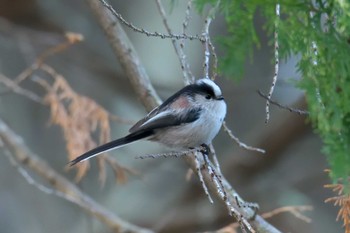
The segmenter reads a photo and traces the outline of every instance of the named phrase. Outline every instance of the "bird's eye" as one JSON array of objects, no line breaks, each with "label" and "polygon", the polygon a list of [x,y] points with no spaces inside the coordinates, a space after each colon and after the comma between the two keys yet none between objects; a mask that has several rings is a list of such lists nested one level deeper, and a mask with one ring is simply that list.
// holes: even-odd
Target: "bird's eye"
[{"label": "bird's eye", "polygon": [[204,97],[209,100],[210,99],[212,98],[211,95],[210,96],[209,94]]}]

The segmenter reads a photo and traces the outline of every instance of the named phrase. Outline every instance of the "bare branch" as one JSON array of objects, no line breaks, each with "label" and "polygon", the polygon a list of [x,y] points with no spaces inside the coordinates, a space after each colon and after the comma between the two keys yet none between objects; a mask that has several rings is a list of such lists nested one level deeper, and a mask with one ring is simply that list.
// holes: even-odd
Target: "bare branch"
[{"label": "bare branch", "polygon": [[262,149],[249,146],[239,140],[240,139],[236,137],[228,127],[225,121],[223,123],[223,128],[224,130],[229,136],[231,138],[240,146],[238,147],[241,147],[247,150],[256,151],[256,152],[265,153],[265,150]]},{"label": "bare branch", "polygon": [[83,40],[83,36],[81,34],[70,32],[66,32],[65,34],[65,38],[66,40],[51,47],[50,47],[39,54],[34,63],[18,75],[14,80],[15,84],[19,84],[26,79],[32,75],[35,70],[39,69],[42,64],[50,57],[64,51],[65,50],[71,46]]},{"label": "bare branch", "polygon": [[[297,218],[301,219],[301,220],[306,222],[308,223],[312,222],[310,221],[312,220],[301,213],[305,211],[310,211],[313,209],[312,206],[284,206],[263,214],[261,216],[265,219],[267,219],[279,214],[286,212],[288,212],[292,214]],[[226,226],[214,232],[217,233],[222,233],[237,232],[236,229],[237,227],[238,229],[239,225],[238,223],[233,223],[231,224]]]},{"label": "bare branch", "polygon": [[269,218],[270,218],[281,213],[288,212],[292,214],[297,218],[307,223],[310,223],[311,221],[312,220],[308,217],[302,214],[302,212],[306,211],[310,211],[314,209],[313,208],[312,206],[284,206],[273,210],[269,212],[263,213],[261,216],[266,219]]},{"label": "bare branch", "polygon": [[189,0],[186,8],[185,14],[185,18],[182,24],[183,26],[183,28],[182,33],[185,34],[187,28],[189,23],[190,17],[191,19],[190,14],[192,6],[192,4],[193,0]]},{"label": "bare branch", "polygon": [[215,149],[213,145],[211,144],[209,145],[210,149],[213,159],[214,164],[216,169],[218,173],[222,176],[221,169],[218,159],[216,155]]},{"label": "bare branch", "polygon": [[169,152],[157,154],[148,154],[136,157],[136,159],[145,159],[152,158],[150,159],[163,158],[169,158],[174,157],[172,158],[177,158],[181,157],[186,156],[196,151],[196,149],[190,149],[192,150],[180,151]]},{"label": "bare branch", "polygon": [[120,20],[121,24],[122,23],[136,32],[138,32],[144,34],[148,36],[158,37],[164,39],[164,38],[177,39],[186,39],[193,40],[195,39],[200,41],[204,41],[204,40],[201,36],[197,35],[178,34],[168,33],[170,34],[165,34],[157,32],[150,32],[144,29],[136,27],[131,23],[127,21],[117,12],[116,12],[114,8],[104,0],[99,0],[116,18]]},{"label": "bare branch", "polygon": [[[213,8],[210,9],[204,23],[202,35],[206,39],[202,42],[204,46],[204,60],[203,67],[204,77],[208,78],[210,77],[209,73],[210,61],[210,43],[212,46],[211,40],[210,42],[209,28],[213,18],[215,17],[215,14],[220,3],[220,0],[218,0]],[[215,47],[211,46],[213,48]]]},{"label": "bare branch", "polygon": [[[0,138],[6,148],[10,151],[12,156],[16,163],[33,171],[49,183],[53,188],[53,190],[40,185],[39,186],[34,182],[29,182],[37,187],[42,191],[61,197],[77,205],[89,214],[105,224],[116,232],[134,232],[151,233],[152,231],[134,225],[120,218],[113,213],[103,207],[81,191],[72,183],[55,171],[46,163],[28,149],[21,138],[17,135],[0,119]],[[30,178],[26,175],[24,175],[28,181]],[[22,175],[26,173],[21,172]]]},{"label": "bare branch", "polygon": [[[173,38],[172,41],[173,46],[176,53],[179,59],[180,63],[184,78],[184,81],[186,85],[190,84],[190,75],[188,71],[189,69],[189,65],[186,61],[185,59],[186,57],[184,53],[183,48],[178,44],[177,40]],[[164,8],[161,2],[161,0],[156,0],[156,2],[158,10],[159,11],[163,21],[163,23],[166,29],[169,34],[172,34],[172,31],[168,23]]]},{"label": "bare branch", "polygon": [[258,94],[262,97],[264,98],[272,104],[277,106],[283,109],[289,110],[291,112],[296,113],[300,115],[309,115],[309,112],[307,111],[294,108],[283,105],[273,100],[268,98],[268,96],[264,94],[259,90],[258,89]]},{"label": "bare branch", "polygon": [[275,10],[276,14],[275,26],[274,37],[274,56],[275,62],[274,71],[274,75],[273,79],[268,95],[268,99],[266,102],[266,118],[265,123],[268,123],[270,117],[270,113],[269,109],[270,101],[269,101],[272,95],[277,81],[279,69],[279,50],[278,31],[278,26],[280,18],[280,4],[278,3],[277,2]]},{"label": "bare branch", "polygon": [[204,191],[208,198],[210,203],[212,204],[214,203],[212,198],[208,190],[206,183],[203,178],[203,175],[202,175],[200,162],[196,152],[193,153],[194,157],[195,165],[196,172],[199,178],[199,179]]},{"label": "bare branch", "polygon": [[217,78],[218,74],[217,71],[218,73],[218,58],[216,53],[215,48],[209,36],[208,40],[208,44],[211,51],[211,53],[214,59],[212,70],[212,74],[211,79],[214,80]]},{"label": "bare branch", "polygon": [[[227,193],[227,199],[225,200],[223,195],[218,188],[219,184],[211,175],[206,169],[202,171],[203,178],[207,185],[210,191],[214,193],[219,199],[223,201],[223,202],[234,217],[239,221],[252,232],[275,233],[279,233],[281,232],[268,223],[261,217],[259,215],[255,216],[255,211],[250,208],[245,208],[244,204],[242,205],[236,203],[245,203],[245,202],[232,187],[228,182],[223,175],[221,178],[222,184]],[[184,157],[190,166],[192,170],[196,172],[196,163],[193,159],[193,157]],[[253,219],[249,223],[247,219]],[[249,229],[253,226],[254,230]],[[238,200],[238,202],[235,201]]]},{"label": "bare branch", "polygon": [[17,83],[13,81],[4,75],[0,73],[0,83],[4,84],[5,86],[15,93],[20,95],[24,96],[33,101],[41,104],[45,104],[43,99],[41,97],[34,93],[28,90],[22,88],[16,84]]},{"label": "bare branch", "polygon": [[28,172],[20,165],[12,155],[10,151],[2,144],[1,146],[5,155],[9,160],[12,166],[14,166],[20,174],[29,184],[34,186],[41,191],[47,194],[54,195],[58,196],[69,201],[74,202],[74,199],[70,198],[70,196],[66,195],[63,193],[45,186],[41,184],[34,180],[34,178],[30,176]]},{"label": "bare branch", "polygon": [[[193,0],[189,0],[187,6],[185,13],[185,18],[182,24],[182,33],[185,34],[189,23],[190,18],[191,20],[190,14]],[[190,76],[192,84],[195,80],[195,78],[191,71],[189,62],[187,62],[187,57],[185,53],[183,52],[181,59],[184,61],[185,65],[185,69],[189,76]],[[185,45],[185,41],[186,40],[182,39],[180,41],[180,50],[184,50]]]}]

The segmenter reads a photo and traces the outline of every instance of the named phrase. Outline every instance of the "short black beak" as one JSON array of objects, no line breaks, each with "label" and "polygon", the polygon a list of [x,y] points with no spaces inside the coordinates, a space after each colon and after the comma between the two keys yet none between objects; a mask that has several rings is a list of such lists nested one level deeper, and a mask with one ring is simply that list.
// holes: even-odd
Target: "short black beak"
[{"label": "short black beak", "polygon": [[224,98],[221,94],[221,96],[219,96],[215,99],[220,100],[224,100]]}]

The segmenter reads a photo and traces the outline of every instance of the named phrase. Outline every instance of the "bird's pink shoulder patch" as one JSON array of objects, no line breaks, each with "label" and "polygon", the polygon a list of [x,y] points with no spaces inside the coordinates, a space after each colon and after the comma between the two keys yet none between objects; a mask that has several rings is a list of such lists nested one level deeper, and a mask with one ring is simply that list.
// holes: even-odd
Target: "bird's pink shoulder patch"
[{"label": "bird's pink shoulder patch", "polygon": [[171,104],[171,108],[181,110],[179,109],[184,109],[188,108],[190,104],[187,98],[185,97],[181,97],[179,98]]}]

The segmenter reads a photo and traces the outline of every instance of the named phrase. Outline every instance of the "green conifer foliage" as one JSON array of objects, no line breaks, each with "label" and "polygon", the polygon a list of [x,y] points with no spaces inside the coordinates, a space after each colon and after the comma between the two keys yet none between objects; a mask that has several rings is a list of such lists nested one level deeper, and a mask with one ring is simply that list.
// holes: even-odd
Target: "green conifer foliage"
[{"label": "green conifer foliage", "polygon": [[[259,45],[259,41],[253,21],[257,14],[262,14],[266,21],[265,28],[273,43],[276,20],[278,21],[279,47],[279,59],[287,59],[293,55],[299,55],[300,59],[296,66],[302,77],[301,81],[297,85],[304,90],[310,113],[310,119],[315,130],[320,136],[324,143],[323,151],[327,156],[331,170],[330,174],[334,182],[341,180],[349,186],[347,182],[350,175],[350,0],[333,0],[328,1],[322,0],[286,0],[282,1],[264,0],[221,0],[218,8],[220,13],[224,15],[227,25],[228,35],[217,38],[226,53],[219,60],[220,72],[230,76],[242,76],[244,64],[248,57],[252,55],[253,47]],[[194,0],[197,8],[201,13],[206,4],[215,5],[217,0]],[[280,18],[276,17],[275,6],[280,3]]]}]

